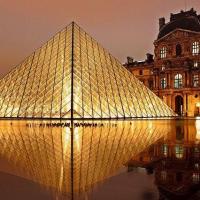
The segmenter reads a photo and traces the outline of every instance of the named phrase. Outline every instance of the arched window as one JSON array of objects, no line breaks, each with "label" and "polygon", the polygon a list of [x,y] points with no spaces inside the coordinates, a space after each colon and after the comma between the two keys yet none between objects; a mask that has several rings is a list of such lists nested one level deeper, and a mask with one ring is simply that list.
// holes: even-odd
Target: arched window
[{"label": "arched window", "polygon": [[166,58],[167,56],[167,48],[166,47],[162,47],[160,50],[160,58]]},{"label": "arched window", "polygon": [[183,79],[181,74],[176,74],[174,78],[174,88],[181,88],[182,87]]},{"label": "arched window", "polygon": [[161,67],[161,70],[164,71],[165,70],[165,66],[164,63]]},{"label": "arched window", "polygon": [[193,55],[197,55],[200,54],[200,43],[197,41],[196,41],[192,43],[192,53]]},{"label": "arched window", "polygon": [[181,56],[182,52],[182,48],[180,44],[177,44],[176,47],[176,56]]}]

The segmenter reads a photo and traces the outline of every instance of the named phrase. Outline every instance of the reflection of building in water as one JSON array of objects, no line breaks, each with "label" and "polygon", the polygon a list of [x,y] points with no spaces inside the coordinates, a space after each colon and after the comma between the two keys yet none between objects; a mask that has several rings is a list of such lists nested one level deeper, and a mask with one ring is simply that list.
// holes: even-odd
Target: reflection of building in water
[{"label": "reflection of building in water", "polygon": [[143,152],[129,162],[129,170],[133,167],[141,166],[146,168],[149,173],[155,171],[155,182],[162,194],[163,193],[166,195],[171,195],[171,199],[173,196],[190,195],[193,191],[199,190],[200,182],[200,142],[198,132],[198,127],[200,122],[196,121],[196,130],[195,127],[195,121],[177,121],[175,126],[172,126],[172,131],[164,140],[162,139],[157,142],[153,145],[147,150]]},{"label": "reflection of building in water", "polygon": [[115,174],[118,170],[134,156],[143,151],[149,146],[157,141],[169,132],[170,124],[170,120],[147,120],[138,120],[133,122],[113,121],[96,122],[95,126],[93,126],[94,122],[77,122],[75,127],[49,126],[47,122],[35,121],[37,122],[29,121],[6,121],[0,122],[0,158],[9,162],[13,169],[12,173],[34,181],[54,191],[58,195],[63,195],[68,199],[73,199],[92,188],[96,184]]}]

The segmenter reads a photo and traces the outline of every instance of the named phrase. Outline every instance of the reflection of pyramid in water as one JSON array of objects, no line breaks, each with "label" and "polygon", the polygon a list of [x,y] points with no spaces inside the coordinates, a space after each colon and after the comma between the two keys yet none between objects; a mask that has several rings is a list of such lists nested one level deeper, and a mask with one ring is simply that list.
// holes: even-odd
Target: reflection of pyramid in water
[{"label": "reflection of pyramid in water", "polygon": [[57,34],[45,44],[26,59],[3,78],[0,83],[0,117],[55,118],[117,118],[140,117],[157,117],[174,116],[173,111],[139,81],[129,72],[124,68],[120,62],[113,57],[92,38],[79,27],[73,23]]},{"label": "reflection of pyramid in water", "polygon": [[[76,121],[73,129],[69,127],[46,126],[45,121],[29,121],[27,127],[27,121],[18,121],[0,121],[0,163],[9,163],[10,169],[10,173],[33,181],[42,185],[51,190],[61,197],[56,199],[81,199],[72,197],[81,196],[86,192],[90,191],[94,186],[110,177],[114,175],[131,159],[165,136],[171,129],[171,120],[137,120],[133,122],[127,121],[112,121],[96,122],[97,126],[75,126]],[[93,124],[90,120],[84,124]],[[63,193],[67,198],[61,198]],[[69,123],[68,120],[63,122]],[[54,120],[55,123],[59,122]],[[4,164],[0,166],[0,169]]]}]

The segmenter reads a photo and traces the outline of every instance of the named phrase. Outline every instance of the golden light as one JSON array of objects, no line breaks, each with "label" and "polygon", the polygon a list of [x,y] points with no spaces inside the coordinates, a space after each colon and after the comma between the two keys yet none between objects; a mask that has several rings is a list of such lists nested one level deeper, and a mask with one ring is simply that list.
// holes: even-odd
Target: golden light
[{"label": "golden light", "polygon": [[[104,121],[104,125],[95,126],[87,127],[75,127],[71,129],[68,127],[46,127],[44,122],[31,122],[33,126],[27,126],[26,121],[22,121],[18,127],[18,122],[8,121],[0,121],[0,155],[13,167],[13,173],[17,172],[18,176],[31,180],[48,188],[55,194],[62,194],[70,196],[72,190],[77,194],[86,192],[91,189],[95,185],[116,174],[120,168],[132,158],[142,152],[151,145],[165,136],[170,130],[169,121],[147,121],[140,120],[136,121],[117,121],[110,123],[110,121]],[[92,125],[92,121],[87,123]],[[72,133],[74,137],[72,141]]]},{"label": "golden light", "polygon": [[97,42],[75,23],[71,23],[47,42],[39,49],[2,79],[0,99],[0,117],[43,118],[62,118],[69,119],[74,118],[87,119],[98,119],[102,118],[106,119],[148,117],[166,117],[175,116],[175,113],[135,77],[115,58]]},{"label": "golden light", "polygon": [[196,139],[199,140],[200,140],[200,120],[198,118],[196,121]]}]

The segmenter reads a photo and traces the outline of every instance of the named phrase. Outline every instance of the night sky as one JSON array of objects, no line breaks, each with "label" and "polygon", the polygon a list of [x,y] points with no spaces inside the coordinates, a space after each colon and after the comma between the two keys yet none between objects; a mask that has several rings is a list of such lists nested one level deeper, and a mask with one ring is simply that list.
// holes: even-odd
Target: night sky
[{"label": "night sky", "polygon": [[[185,0],[166,0],[168,1],[156,0],[151,1],[143,0],[86,0],[82,1],[78,0],[19,0],[0,0],[0,76],[2,76],[14,66],[19,63],[45,42],[52,36],[67,25],[72,21],[76,22],[96,39],[100,43],[106,48],[117,58],[124,63],[127,56],[133,56],[136,60],[140,60],[144,59],[147,52],[153,53],[153,42],[156,38],[158,31],[158,18],[164,16],[168,18],[171,12],[176,12],[185,9]],[[200,0],[187,0],[187,9],[193,7],[200,13]]]}]

